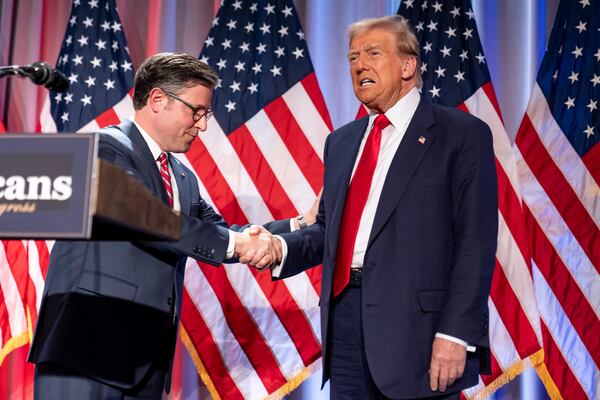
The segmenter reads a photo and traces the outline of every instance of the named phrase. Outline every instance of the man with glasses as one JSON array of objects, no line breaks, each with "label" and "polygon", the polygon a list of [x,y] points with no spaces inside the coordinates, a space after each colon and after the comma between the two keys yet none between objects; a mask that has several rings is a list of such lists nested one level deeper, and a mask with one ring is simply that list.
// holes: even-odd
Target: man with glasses
[{"label": "man with glasses", "polygon": [[[35,399],[160,399],[165,386],[168,392],[177,327],[179,321],[186,256],[216,266],[235,256],[252,260],[261,268],[282,256],[269,233],[248,235],[240,232],[242,227],[230,227],[199,195],[198,184],[193,173],[170,153],[185,153],[199,134],[207,129],[213,88],[219,80],[214,70],[194,57],[184,54],[162,53],[151,57],[143,62],[136,74],[134,99],[135,117],[118,125],[100,131],[99,156],[126,171],[145,185],[149,190],[182,215],[181,240],[174,242],[58,241],[52,251],[44,295],[29,359],[36,364]],[[268,229],[277,232],[290,231],[290,220],[270,223]]]}]

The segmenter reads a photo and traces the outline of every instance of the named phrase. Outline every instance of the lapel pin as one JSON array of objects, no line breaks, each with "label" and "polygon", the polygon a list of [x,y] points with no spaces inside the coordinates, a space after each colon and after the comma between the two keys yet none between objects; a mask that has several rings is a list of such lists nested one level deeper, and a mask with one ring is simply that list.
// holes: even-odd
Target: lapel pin
[{"label": "lapel pin", "polygon": [[183,179],[186,175],[185,172],[181,172],[181,176]]},{"label": "lapel pin", "polygon": [[423,136],[421,136],[418,138],[418,142],[421,144],[425,144],[426,140],[427,139]]}]

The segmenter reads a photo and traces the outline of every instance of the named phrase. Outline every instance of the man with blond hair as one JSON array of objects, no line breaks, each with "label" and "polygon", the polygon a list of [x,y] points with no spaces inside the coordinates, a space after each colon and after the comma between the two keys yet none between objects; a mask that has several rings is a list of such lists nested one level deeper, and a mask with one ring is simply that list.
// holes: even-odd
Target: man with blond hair
[{"label": "man with blond hair", "polygon": [[331,379],[331,399],[406,399],[413,398],[458,399],[462,389],[476,384],[489,350],[487,301],[494,263],[497,229],[497,187],[491,132],[484,122],[459,110],[430,104],[422,98],[418,89],[421,84],[418,42],[406,21],[398,16],[359,21],[349,28],[350,45],[348,59],[355,96],[369,109],[369,116],[343,126],[328,136],[324,153],[324,186],[316,225],[281,235],[284,252],[283,264],[271,270],[274,277],[285,278],[322,263],[321,326],[324,361],[324,380]]}]

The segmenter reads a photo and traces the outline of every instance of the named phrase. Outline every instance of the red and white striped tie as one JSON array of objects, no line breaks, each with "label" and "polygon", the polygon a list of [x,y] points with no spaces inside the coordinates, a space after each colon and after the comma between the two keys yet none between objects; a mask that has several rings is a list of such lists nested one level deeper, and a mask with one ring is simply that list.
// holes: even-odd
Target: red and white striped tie
[{"label": "red and white striped tie", "polygon": [[168,158],[166,153],[161,153],[157,160],[160,162],[160,171],[161,177],[167,193],[170,207],[173,208],[173,190],[171,184],[171,178],[169,170]]}]

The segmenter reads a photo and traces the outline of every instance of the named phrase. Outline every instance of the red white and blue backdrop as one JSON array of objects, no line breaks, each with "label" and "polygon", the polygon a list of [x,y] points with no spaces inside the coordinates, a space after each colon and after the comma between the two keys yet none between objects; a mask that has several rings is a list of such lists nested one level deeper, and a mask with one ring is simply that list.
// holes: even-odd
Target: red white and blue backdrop
[{"label": "red white and blue backdrop", "polygon": [[[385,0],[336,2],[315,0],[5,0],[0,3],[0,65],[48,61],[68,77],[71,89],[64,94],[50,93],[22,79],[0,80],[0,132],[31,132],[92,131],[130,116],[133,72],[145,57],[160,51],[181,51],[193,54],[213,66],[222,78],[214,95],[215,116],[208,129],[181,160],[196,172],[203,196],[231,223],[261,222],[295,215],[309,208],[321,188],[323,143],[328,133],[364,112],[352,93],[346,58],[346,26],[356,20],[400,13],[410,20],[420,40],[424,85],[422,94],[431,101],[456,107],[482,118],[492,128],[499,181],[499,233],[495,272],[489,300],[493,374],[482,375],[478,385],[463,393],[463,398],[592,399],[600,397],[600,242],[600,160],[598,102],[600,98],[600,4],[598,0],[499,2],[476,0]],[[187,268],[180,340],[176,355],[172,399],[221,398],[328,398],[328,389],[319,392],[320,351],[318,317],[319,269],[273,285],[268,278],[242,266],[225,266],[217,270],[189,260]],[[52,241],[0,241],[0,398],[32,399],[32,366],[24,363],[41,296]]]}]

